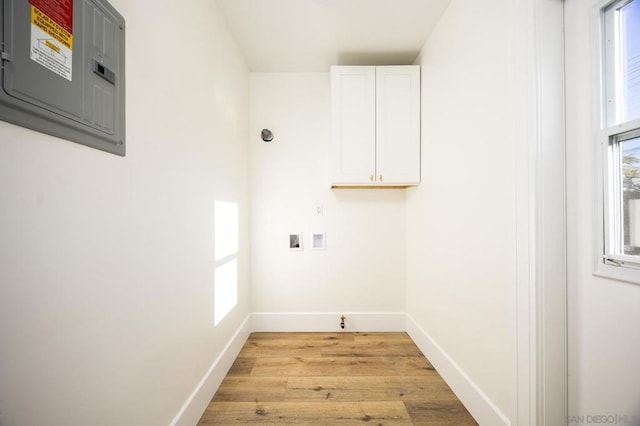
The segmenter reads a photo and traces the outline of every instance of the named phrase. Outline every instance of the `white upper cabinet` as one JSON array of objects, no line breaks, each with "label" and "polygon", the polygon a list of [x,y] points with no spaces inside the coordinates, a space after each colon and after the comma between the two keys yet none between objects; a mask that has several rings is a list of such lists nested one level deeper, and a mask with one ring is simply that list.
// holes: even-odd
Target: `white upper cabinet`
[{"label": "white upper cabinet", "polygon": [[420,66],[333,66],[331,70],[332,110],[331,172],[332,186],[404,186],[415,185],[420,182]]},{"label": "white upper cabinet", "polygon": [[420,182],[420,66],[389,66],[387,67],[376,67],[376,177],[378,183],[403,184],[416,184]]},{"label": "white upper cabinet", "polygon": [[337,184],[369,183],[375,173],[376,159],[375,147],[376,133],[376,78],[375,67],[340,67],[331,67],[332,113],[332,147],[331,151],[332,183]]}]

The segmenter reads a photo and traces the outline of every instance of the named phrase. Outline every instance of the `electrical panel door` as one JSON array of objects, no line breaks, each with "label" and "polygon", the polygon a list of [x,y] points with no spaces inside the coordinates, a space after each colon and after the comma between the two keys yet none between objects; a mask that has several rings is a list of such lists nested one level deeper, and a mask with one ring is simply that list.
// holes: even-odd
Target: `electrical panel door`
[{"label": "electrical panel door", "polygon": [[124,18],[105,0],[0,0],[2,6],[1,35],[2,89],[0,93],[0,119],[38,131],[119,155],[125,155],[125,31]]}]

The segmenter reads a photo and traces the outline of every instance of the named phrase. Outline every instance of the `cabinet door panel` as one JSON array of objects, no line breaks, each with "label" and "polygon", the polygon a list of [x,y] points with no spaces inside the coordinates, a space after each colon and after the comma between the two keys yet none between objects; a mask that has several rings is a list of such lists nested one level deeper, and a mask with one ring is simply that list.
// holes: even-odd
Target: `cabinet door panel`
[{"label": "cabinet door panel", "polygon": [[379,183],[394,184],[403,184],[418,183],[420,179],[420,70],[419,66],[404,66],[400,67],[386,66],[376,68],[376,107],[377,111],[376,130],[377,135],[376,150],[376,177]]},{"label": "cabinet door panel", "polygon": [[342,183],[363,184],[370,183],[370,177],[375,175],[375,80],[375,67],[331,67],[332,111],[331,171],[333,183]]}]

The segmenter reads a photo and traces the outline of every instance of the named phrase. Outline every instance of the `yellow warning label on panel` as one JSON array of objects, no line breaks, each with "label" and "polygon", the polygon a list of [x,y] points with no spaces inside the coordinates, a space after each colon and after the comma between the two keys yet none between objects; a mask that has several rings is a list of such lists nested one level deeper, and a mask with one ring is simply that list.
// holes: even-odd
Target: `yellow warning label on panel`
[{"label": "yellow warning label on panel", "polygon": [[36,26],[72,51],[73,48],[73,38],[72,34],[51,19],[37,8],[32,5],[32,14],[31,12],[32,25]]},{"label": "yellow warning label on panel", "polygon": [[73,46],[73,37],[72,33],[49,17],[36,7],[32,5],[31,10],[31,38],[30,55],[31,59],[58,75],[72,82]]}]

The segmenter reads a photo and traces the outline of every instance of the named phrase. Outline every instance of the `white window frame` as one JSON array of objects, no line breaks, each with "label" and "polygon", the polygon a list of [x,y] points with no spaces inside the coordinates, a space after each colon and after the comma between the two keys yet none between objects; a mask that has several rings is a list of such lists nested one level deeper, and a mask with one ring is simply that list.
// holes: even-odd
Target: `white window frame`
[{"label": "white window frame", "polygon": [[595,118],[594,122],[598,124],[596,131],[596,165],[597,175],[596,190],[596,235],[594,263],[594,275],[640,284],[640,256],[625,255],[618,250],[621,246],[622,224],[621,208],[622,200],[619,178],[621,172],[619,162],[611,160],[619,156],[619,143],[640,136],[640,119],[620,123],[621,100],[620,75],[615,65],[620,55],[619,46],[611,47],[610,41],[615,39],[617,30],[615,15],[616,11],[635,0],[608,0],[599,4],[596,11],[597,29],[598,29],[596,57],[597,92],[600,98],[594,112]]}]

